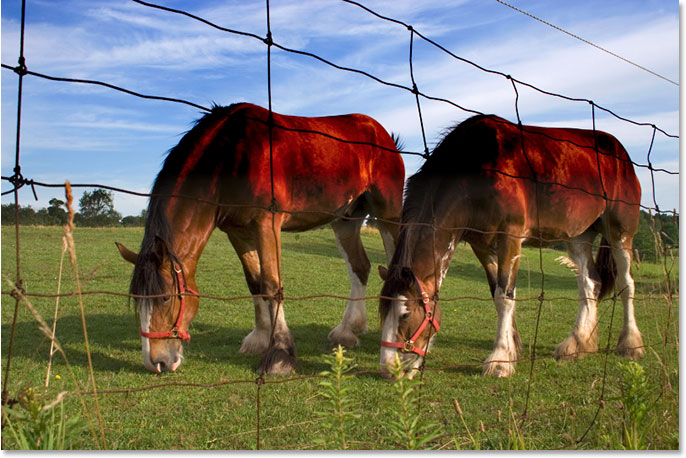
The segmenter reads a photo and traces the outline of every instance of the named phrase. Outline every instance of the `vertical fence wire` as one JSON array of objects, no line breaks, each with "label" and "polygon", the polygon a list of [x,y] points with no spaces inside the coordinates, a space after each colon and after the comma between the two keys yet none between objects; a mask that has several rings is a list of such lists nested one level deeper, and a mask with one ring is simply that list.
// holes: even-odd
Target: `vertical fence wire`
[{"label": "vertical fence wire", "polygon": [[[19,184],[21,180],[20,153],[21,117],[23,84],[23,80],[26,70],[24,51],[25,21],[26,13],[26,0],[22,0],[21,15],[20,46],[18,66],[15,70],[18,75],[17,115],[16,138],[14,174],[12,178],[15,178],[14,199],[15,207],[14,211],[15,217],[16,269],[16,285],[19,290],[23,291],[22,278],[21,274],[19,208],[19,198],[18,194]],[[9,401],[8,387],[15,336],[19,305],[21,296],[17,295],[15,301],[9,345],[2,392],[2,425],[5,421],[4,413],[6,405]]]},{"label": "vertical fence wire", "polygon": [[508,76],[508,78],[511,82],[515,95],[515,110],[520,137],[521,150],[530,169],[535,188],[535,199],[536,221],[538,232],[538,240],[539,268],[541,276],[541,290],[538,299],[538,304],[537,315],[532,346],[531,347],[529,375],[528,377],[524,409],[522,415],[523,419],[527,415],[529,406],[531,389],[534,373],[534,367],[536,359],[536,350],[540,325],[540,321],[545,295],[545,270],[543,264],[543,248],[544,244],[540,216],[540,185],[536,171],[527,153],[525,143],[524,128],[521,119],[519,109],[519,94],[515,80]]}]

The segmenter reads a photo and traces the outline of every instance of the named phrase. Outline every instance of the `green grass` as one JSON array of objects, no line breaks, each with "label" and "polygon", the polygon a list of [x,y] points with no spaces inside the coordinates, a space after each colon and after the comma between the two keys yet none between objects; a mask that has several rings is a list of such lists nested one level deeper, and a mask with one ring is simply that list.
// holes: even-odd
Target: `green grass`
[{"label": "green grass", "polygon": [[[495,334],[496,316],[482,269],[468,246],[458,246],[440,298],[480,297],[442,302],[443,324],[427,363],[421,401],[423,419],[441,426],[441,436],[429,445],[454,449],[475,447],[464,425],[480,440],[479,448],[506,448],[516,446],[539,449],[579,448],[586,449],[618,447],[611,438],[624,428],[620,364],[625,360],[615,355],[596,354],[574,363],[559,363],[550,357],[555,347],[570,331],[577,313],[577,287],[573,274],[554,260],[561,252],[543,250],[545,297],[541,313],[533,378],[528,375],[542,280],[537,249],[526,249],[521,259],[517,297],[533,299],[518,303],[517,320],[525,347],[515,375],[508,379],[482,378],[480,364],[490,352]],[[83,296],[92,359],[98,390],[129,389],[173,382],[208,384],[241,379],[254,380],[259,356],[238,354],[241,339],[253,328],[252,300],[226,301],[203,299],[191,328],[192,342],[186,346],[184,363],[176,373],[153,375],[143,367],[133,306],[126,297],[98,294]],[[252,449],[257,447],[257,385],[251,382],[211,387],[174,386],[98,396],[109,449]],[[648,448],[678,449],[678,295],[670,311],[664,296],[665,279],[661,266],[644,262],[634,273],[637,285],[636,317],[648,348],[642,365],[655,421],[643,440]],[[315,413],[326,409],[318,378],[262,385],[260,447],[276,449],[323,448],[319,440],[329,434]],[[349,295],[347,272],[330,229],[283,235],[283,278],[286,298],[320,294]],[[120,258],[113,241],[138,249],[142,228],[76,229],[75,234],[82,289],[127,292],[133,267]],[[388,420],[399,406],[389,382],[374,373],[350,378],[349,405],[362,416],[352,419],[346,430],[347,447],[361,449],[402,448],[389,431]],[[340,321],[346,302],[334,298],[286,301],[286,317],[298,350],[298,375],[313,375],[329,369],[327,333]],[[27,292],[55,293],[63,233],[59,227],[25,227],[21,229],[21,274]],[[61,298],[57,333],[81,387],[76,389],[60,355],[55,355],[47,398],[54,399],[58,392],[90,388],[78,300],[74,297]],[[25,386],[42,387],[45,379],[50,342],[40,332],[29,311],[20,304],[9,384],[10,398]],[[229,297],[249,294],[238,259],[226,237],[216,230],[200,260],[196,279],[202,295]],[[361,337],[360,346],[346,352],[359,370],[378,371],[380,332],[376,300],[367,303],[369,332]],[[379,235],[369,230],[362,238],[374,267],[367,295],[377,295],[382,285],[375,268],[386,261]],[[5,278],[16,279],[14,228],[2,227],[2,291],[9,291]],[[4,376],[15,299],[2,295],[2,368]],[[600,305],[600,347],[606,347],[613,306],[610,300]],[[50,324],[56,299],[32,297],[31,303]],[[66,258],[61,291],[75,290],[73,270]],[[611,345],[614,349],[622,320],[621,302],[614,311]],[[606,399],[595,423],[582,442],[576,444],[595,416],[603,385]],[[73,396],[64,400],[65,411],[81,412],[81,403]],[[80,448],[96,448],[90,433],[82,434]],[[85,400],[91,419],[95,417],[95,402],[90,395]],[[452,399],[460,401],[465,423],[456,414]],[[530,395],[527,418],[521,418],[529,385]],[[3,448],[15,447],[7,435],[3,434]],[[672,273],[672,285],[678,285],[678,265]]]}]

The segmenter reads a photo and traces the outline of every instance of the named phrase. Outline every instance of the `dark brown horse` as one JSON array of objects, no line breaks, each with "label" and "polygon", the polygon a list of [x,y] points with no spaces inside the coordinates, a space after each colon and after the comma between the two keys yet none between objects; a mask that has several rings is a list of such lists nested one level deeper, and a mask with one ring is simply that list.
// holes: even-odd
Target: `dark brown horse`
[{"label": "dark brown horse", "polygon": [[[632,240],[637,229],[639,217],[640,186],[627,152],[614,137],[599,131],[524,126],[521,133],[518,125],[494,116],[476,116],[460,124],[443,139],[419,171],[408,180],[402,217],[403,224],[396,249],[388,270],[379,268],[385,282],[381,295],[391,299],[381,299],[379,311],[382,321],[381,367],[383,371],[398,356],[409,365],[417,368],[440,324],[441,314],[436,298],[456,245],[461,241],[468,242],[484,268],[498,316],[494,350],[484,363],[483,373],[503,377],[511,375],[522,344],[515,321],[515,286],[522,244],[557,243],[565,240],[571,260],[578,266],[579,309],[576,323],[570,334],[555,350],[556,359],[574,359],[597,350],[597,301],[614,287],[624,305],[624,323],[617,348],[618,353],[633,358],[643,356],[642,339],[635,321],[633,304],[634,284],[630,270]],[[592,244],[599,232],[603,237],[595,262],[592,253]]]},{"label": "dark brown horse", "polygon": [[[271,374],[290,374],[295,368],[296,350],[282,310],[283,290],[280,273],[281,231],[303,231],[331,223],[341,253],[347,262],[351,288],[350,299],[341,322],[328,336],[332,342],[354,347],[358,341],[356,335],[366,330],[365,301],[366,287],[370,265],[360,239],[362,220],[368,214],[380,218],[379,227],[389,260],[397,237],[404,178],[404,164],[393,140],[380,124],[369,117],[357,114],[316,118],[295,117],[273,114],[272,129],[268,110],[251,104],[236,104],[228,107],[216,107],[199,121],[170,152],[153,186],[143,240],[138,255],[117,243],[122,256],[135,264],[130,292],[136,295],[163,297],[136,299],[145,367],[156,372],[177,369],[182,359],[182,340],[190,340],[189,327],[199,304],[195,278],[197,262],[213,230],[218,227],[227,234],[241,261],[250,292],[254,297],[255,327],[243,340],[240,352],[263,354],[258,370]],[[273,148],[270,153],[270,129]]]}]

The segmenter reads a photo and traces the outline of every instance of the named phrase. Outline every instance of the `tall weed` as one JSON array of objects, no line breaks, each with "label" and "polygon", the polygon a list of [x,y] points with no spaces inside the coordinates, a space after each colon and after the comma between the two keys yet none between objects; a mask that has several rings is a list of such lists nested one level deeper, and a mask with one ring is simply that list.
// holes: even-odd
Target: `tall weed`
[{"label": "tall weed", "polygon": [[18,395],[19,407],[6,407],[4,413],[6,425],[9,430],[11,441],[3,441],[3,449],[34,450],[63,450],[70,449],[77,444],[81,433],[87,430],[86,422],[79,416],[67,417],[64,411],[63,397],[66,392],[61,393],[54,401],[46,405],[42,397],[35,388],[23,388]]}]

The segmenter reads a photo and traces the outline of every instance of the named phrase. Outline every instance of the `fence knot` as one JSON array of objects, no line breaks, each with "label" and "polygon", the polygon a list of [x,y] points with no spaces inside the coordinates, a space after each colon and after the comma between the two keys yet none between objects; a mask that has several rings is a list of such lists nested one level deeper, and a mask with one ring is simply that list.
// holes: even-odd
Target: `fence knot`
[{"label": "fence knot", "polygon": [[413,83],[412,90],[411,92],[416,95],[420,94],[419,93],[418,87],[417,87],[416,83]]},{"label": "fence knot", "polygon": [[278,291],[273,294],[270,298],[277,302],[278,303],[282,303],[284,299],[284,291],[283,286],[279,287]]},{"label": "fence knot", "polygon": [[11,191],[3,192],[3,195],[11,193],[17,191],[25,185],[30,184],[35,200],[38,201],[37,193],[35,187],[35,183],[33,179],[28,180],[24,178],[20,171],[20,167],[15,167],[14,173],[11,177],[7,178],[2,177],[10,182],[14,187]]},{"label": "fence knot", "polygon": [[546,292],[542,291],[538,298],[539,302],[541,302],[542,303],[545,299],[545,293]]},{"label": "fence knot", "polygon": [[413,32],[414,30],[412,25],[407,25],[407,30]]},{"label": "fence knot", "polygon": [[269,207],[269,211],[273,214],[277,213],[278,210],[276,198],[274,197],[272,197],[271,202]]},{"label": "fence knot", "polygon": [[430,154],[428,147],[425,146],[424,150],[424,154],[422,156],[425,160],[429,158]]},{"label": "fence knot", "polygon": [[264,377],[261,373],[261,375],[255,379],[255,382],[258,387],[262,387],[265,383]]},{"label": "fence knot", "polygon": [[263,39],[263,42],[268,46],[273,46],[274,43],[273,40],[271,31],[270,31],[266,33],[268,34],[267,35],[265,39]]},{"label": "fence knot", "polygon": [[10,292],[10,296],[17,300],[20,300],[26,293],[26,292],[23,286],[23,280],[19,278],[15,284],[15,288]]},{"label": "fence knot", "polygon": [[21,55],[18,60],[18,66],[13,68],[13,71],[19,75],[20,76],[25,76],[28,72],[28,70],[25,62],[25,58]]}]

